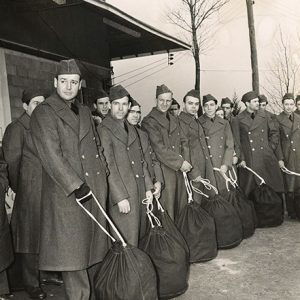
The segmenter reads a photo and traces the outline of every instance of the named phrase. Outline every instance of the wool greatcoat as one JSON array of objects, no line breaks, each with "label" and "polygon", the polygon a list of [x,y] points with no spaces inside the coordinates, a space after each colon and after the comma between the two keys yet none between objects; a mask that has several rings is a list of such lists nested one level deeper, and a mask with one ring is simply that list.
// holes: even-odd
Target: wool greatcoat
[{"label": "wool greatcoat", "polygon": [[[199,118],[199,122],[203,129],[211,163],[214,168],[220,168],[223,164],[230,168],[232,165],[234,150],[234,144],[233,137],[230,125],[228,121],[217,116],[216,115],[213,122],[205,113]],[[226,187],[225,180],[218,171],[214,171],[216,182],[217,188],[220,193],[226,193]]]},{"label": "wool greatcoat", "polygon": [[190,161],[188,142],[187,138],[180,127],[178,118],[168,114],[161,112],[155,107],[151,111],[142,121],[142,127],[148,134],[151,145],[159,161],[160,161],[165,183],[165,185],[161,195],[161,200],[162,204],[169,214],[172,219],[177,218],[187,202],[187,196],[182,173],[180,169],[184,160]]},{"label": "wool greatcoat", "polygon": [[[251,118],[251,114],[246,110],[245,110],[233,119],[232,128],[235,141],[236,151],[238,157],[240,161],[245,161],[247,166],[251,168],[266,180],[266,184],[273,188],[277,192],[283,192],[283,178],[278,164],[278,160],[274,154],[279,142],[279,133],[278,126],[274,121],[274,119],[269,116],[262,110],[258,111],[254,119]],[[251,192],[260,181],[257,177],[245,169],[239,168],[239,178],[241,187],[247,195]]]},{"label": "wool greatcoat", "polygon": [[[74,191],[86,182],[102,205],[106,210],[107,187],[106,172],[106,165],[99,139],[97,135],[89,108],[82,105],[75,99],[75,104],[78,108],[78,116],[73,112],[61,97],[55,92],[34,110],[30,123],[33,140],[43,167],[40,238],[40,249],[39,264],[41,270],[66,271],[83,270],[94,264],[102,261],[108,249],[107,235],[98,227],[76,202]],[[91,212],[105,228],[107,222],[94,201],[90,200],[83,205]]]},{"label": "wool greatcoat", "polygon": [[5,203],[5,193],[8,188],[8,182],[7,165],[2,156],[2,151],[0,148],[0,273],[8,267],[12,262],[14,257],[13,254],[13,250],[10,232],[9,225],[6,212]]},{"label": "wool greatcoat", "polygon": [[[210,154],[208,150],[203,129],[197,119],[191,115],[185,112],[181,112],[179,116],[179,120],[181,128],[188,139],[189,144],[190,158],[193,169],[189,173],[189,178],[192,180],[200,176],[205,179],[209,179],[212,185],[216,186],[216,180],[211,161],[209,157]],[[200,187],[203,192],[212,196],[214,195],[212,190],[212,194],[201,185],[194,183]],[[200,199],[199,195],[194,194],[195,199]]]},{"label": "wool greatcoat", "polygon": [[[280,142],[276,150],[278,160],[283,160],[285,164],[286,168],[297,173],[300,173],[300,115],[293,113],[292,118],[293,121],[291,121],[286,113],[282,112],[280,115],[276,116],[279,125],[280,135]],[[300,177],[284,174],[285,182],[285,192],[292,192],[300,196]]]},{"label": "wool greatcoat", "polygon": [[[123,126],[124,124],[122,120],[116,120],[109,114],[97,128],[104,150],[104,152],[110,173],[108,177],[109,189],[109,212],[115,224],[127,242],[132,245],[137,246],[140,234],[140,223],[142,200],[146,198],[145,192],[152,189],[153,185],[144,159],[140,141],[136,129],[125,120],[127,132]],[[130,206],[130,212],[127,214],[120,213],[117,203],[125,199],[129,200]]]},{"label": "wool greatcoat", "polygon": [[8,172],[10,185],[12,189],[16,194],[11,220],[12,234],[15,252],[20,253],[24,253],[39,254],[40,211],[42,178],[42,166],[36,152],[32,139],[30,128],[30,116],[25,112],[16,120],[7,126],[3,139],[3,147],[4,157],[8,165]]}]

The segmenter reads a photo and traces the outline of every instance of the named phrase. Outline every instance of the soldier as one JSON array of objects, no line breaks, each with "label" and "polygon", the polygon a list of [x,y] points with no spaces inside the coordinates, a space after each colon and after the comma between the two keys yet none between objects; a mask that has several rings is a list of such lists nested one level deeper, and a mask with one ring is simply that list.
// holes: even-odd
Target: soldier
[{"label": "soldier", "polygon": [[[284,111],[276,117],[279,124],[280,136],[280,143],[276,150],[280,168],[285,167],[291,171],[298,173],[300,173],[300,117],[298,114],[294,113],[295,105],[293,94],[289,93],[284,95],[282,102]],[[293,219],[297,217],[296,210],[296,205],[300,208],[300,177],[292,175],[285,174],[284,177],[287,212],[289,216]],[[298,218],[300,218],[300,214],[299,213]]]},{"label": "soldier", "polygon": [[[139,124],[141,117],[141,107],[139,103],[132,98],[130,99],[131,105],[127,117],[127,121],[136,128],[138,135],[140,139],[143,151],[145,161],[146,161],[149,173],[150,173],[151,178],[154,188],[153,195],[160,199],[161,192],[164,182],[162,171],[160,163],[157,159],[155,154],[150,144],[149,138],[146,132],[141,129],[138,124]],[[140,237],[144,236],[145,231],[146,217],[146,209],[145,204],[142,208],[141,218],[140,233]]]},{"label": "soldier", "polygon": [[93,290],[90,285],[93,281],[93,274],[99,266],[108,250],[107,236],[84,211],[76,201],[81,201],[84,205],[105,228],[106,220],[97,207],[96,203],[91,198],[91,190],[95,195],[105,210],[106,208],[107,191],[106,170],[106,165],[100,144],[89,108],[84,106],[79,103],[77,96],[81,86],[81,73],[75,60],[64,60],[59,63],[57,75],[54,79],[55,92],[40,105],[36,108],[31,117],[30,126],[33,140],[43,167],[40,234],[40,246],[39,265],[41,270],[58,271],[62,272],[67,299],[80,299],[89,300]]},{"label": "soldier", "polygon": [[[210,94],[203,96],[203,106],[204,114],[199,119],[200,124],[203,128],[211,162],[212,166],[221,170],[221,173],[226,173],[227,171],[232,165],[234,150],[234,145],[232,133],[230,126],[229,121],[222,119],[216,115],[217,103],[217,99]],[[219,172],[215,172],[215,175],[217,187],[220,193],[226,193],[226,188],[225,181],[223,177]]]},{"label": "soldier", "polygon": [[[242,167],[246,165],[251,168],[264,178],[266,184],[273,188],[279,194],[283,192],[283,181],[281,172],[274,152],[278,146],[279,140],[279,133],[278,128],[273,119],[262,110],[259,109],[259,102],[258,95],[252,91],[243,95],[242,100],[246,106],[246,110],[245,110],[233,119],[232,128],[235,140],[235,148],[240,164]],[[247,196],[252,191],[259,182],[259,180],[248,171],[240,167],[239,174],[240,184]]]},{"label": "soldier", "polygon": [[46,293],[40,288],[38,262],[39,248],[40,210],[41,200],[42,176],[42,167],[34,146],[30,129],[30,119],[33,112],[37,106],[45,100],[44,93],[36,89],[28,89],[23,92],[22,98],[23,106],[25,112],[16,120],[7,126],[3,139],[3,149],[4,157],[8,165],[9,185],[16,194],[12,215],[11,224],[14,248],[15,252],[19,254],[21,261],[23,282],[26,291],[32,299],[42,299],[46,298]]},{"label": "soldier", "polygon": [[110,106],[109,97],[105,91],[101,89],[102,90],[97,90],[95,91],[93,96],[94,98],[94,104],[93,104],[95,109],[92,113],[93,118],[96,126],[99,125],[108,114],[110,109]]},{"label": "soldier", "polygon": [[300,115],[300,95],[297,95],[295,102],[296,102],[296,108],[295,112],[296,114]]},{"label": "soldier", "polygon": [[[184,110],[180,113],[179,118],[180,125],[184,133],[187,137],[189,142],[189,147],[191,163],[193,167],[189,174],[189,178],[197,182],[202,178],[209,179],[212,184],[216,186],[214,171],[211,162],[209,158],[209,153],[205,139],[205,135],[203,129],[198,120],[197,112],[198,112],[200,104],[200,95],[199,91],[195,90],[190,90],[184,97],[183,101],[184,103]],[[194,196],[195,200],[201,200],[200,196],[196,194]],[[209,191],[205,191],[206,193]]]},{"label": "soldier", "polygon": [[220,107],[218,107],[216,111],[216,115],[223,119],[224,119],[224,110]]},{"label": "soldier", "polygon": [[173,116],[178,117],[180,113],[180,104],[173,98],[172,97],[172,102],[171,106],[169,110],[170,112]]},{"label": "soldier", "polygon": [[260,109],[265,111],[267,115],[268,114],[271,118],[275,117],[275,115],[266,109],[266,108],[268,104],[268,100],[266,96],[262,94],[258,96],[259,102],[259,107]]},{"label": "soldier", "polygon": [[0,148],[0,300],[6,300],[10,299],[8,281],[7,277],[6,270],[13,261],[13,250],[10,233],[9,224],[7,218],[6,210],[5,205],[5,194],[8,188],[8,182],[7,165],[3,158],[2,151]]},{"label": "soldier", "polygon": [[129,98],[129,94],[120,84],[110,89],[111,112],[97,128],[99,135],[103,145],[105,155],[110,173],[108,177],[109,189],[109,209],[110,215],[126,241],[132,245],[137,246],[140,233],[140,216],[142,201],[143,199],[147,198],[152,202],[152,191],[153,185],[147,168],[147,164],[144,160],[140,141],[137,132],[134,127],[126,121],[126,116],[130,107]]},{"label": "soldier", "polygon": [[186,202],[187,198],[182,172],[188,172],[193,168],[189,162],[189,155],[188,140],[181,130],[178,119],[172,115],[168,113],[168,111],[172,103],[172,92],[167,86],[162,85],[157,87],[156,92],[156,105],[146,117],[142,120],[142,128],[147,132],[153,149],[159,161],[160,161],[165,183],[165,186],[162,192],[161,202],[171,217],[173,219],[179,215]]},{"label": "soldier", "polygon": [[233,113],[233,104],[231,100],[227,97],[226,98],[222,98],[221,103],[221,108],[223,109],[224,113],[224,119],[229,121],[229,123],[231,123],[233,116],[234,118],[232,111]]}]

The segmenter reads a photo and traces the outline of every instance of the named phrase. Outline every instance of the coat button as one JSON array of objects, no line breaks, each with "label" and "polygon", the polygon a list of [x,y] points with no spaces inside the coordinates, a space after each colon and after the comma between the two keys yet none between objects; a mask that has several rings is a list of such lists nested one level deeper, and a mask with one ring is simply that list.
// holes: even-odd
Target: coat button
[{"label": "coat button", "polygon": [[95,137],[93,137],[93,140],[95,140]]},{"label": "coat button", "polygon": [[225,137],[221,136],[221,140],[222,139]]},{"label": "coat button", "polygon": [[291,145],[292,144],[295,142],[291,141]]},{"label": "coat button", "polygon": [[261,132],[264,132],[264,129],[262,129]]},{"label": "coat button", "polygon": [[248,132],[249,136],[251,133],[252,132]]},{"label": "coat button", "polygon": [[99,156],[100,155],[96,154],[96,158],[99,158]]},{"label": "coat button", "polygon": [[131,164],[134,165],[134,161],[132,161]]},{"label": "coat button", "polygon": [[208,148],[211,148],[210,144],[209,146],[208,144]]},{"label": "coat button", "polygon": [[136,178],[139,178],[139,176],[140,175],[136,174]]},{"label": "coat button", "polygon": [[100,175],[100,172],[98,170],[97,175]]},{"label": "coat button", "polygon": [[221,148],[222,148],[222,145],[218,146]]},{"label": "coat button", "polygon": [[263,150],[265,148],[262,147],[259,149]]},{"label": "coat button", "polygon": [[125,148],[128,150],[126,151],[129,151],[129,147]]},{"label": "coat button", "polygon": [[296,149],[294,148],[291,150],[296,151]]},{"label": "coat button", "polygon": [[252,151],[255,151],[255,148],[252,148]]},{"label": "coat button", "polygon": [[254,142],[252,141],[254,140],[250,140],[250,143]]},{"label": "coat button", "polygon": [[206,139],[209,139],[209,136],[205,136]]},{"label": "coat button", "polygon": [[219,159],[220,158],[223,156],[219,155]]},{"label": "coat button", "polygon": [[212,158],[214,156],[212,155],[208,155]]},{"label": "coat button", "polygon": [[173,150],[175,147],[176,146],[172,146]]},{"label": "coat button", "polygon": [[86,171],[85,176],[89,176],[89,173],[87,172]]},{"label": "coat button", "polygon": [[85,156],[84,155],[80,156],[83,158],[81,159],[85,159]]},{"label": "coat button", "polygon": [[208,159],[208,157],[204,157],[206,158],[207,161]]},{"label": "coat button", "polygon": [[287,139],[289,136],[290,135],[286,135]]}]

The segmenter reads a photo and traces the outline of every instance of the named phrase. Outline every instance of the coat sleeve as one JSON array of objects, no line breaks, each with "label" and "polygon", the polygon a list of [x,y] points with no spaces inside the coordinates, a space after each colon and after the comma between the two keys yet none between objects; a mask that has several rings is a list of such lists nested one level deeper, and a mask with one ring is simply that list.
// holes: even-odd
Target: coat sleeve
[{"label": "coat sleeve", "polygon": [[18,185],[18,181],[20,172],[21,161],[22,157],[24,137],[24,129],[20,126],[15,123],[11,123],[7,128],[4,135],[2,143],[3,148],[3,152],[4,158],[8,165],[9,184],[13,191],[16,193]]},{"label": "coat sleeve", "polygon": [[142,124],[143,129],[147,132],[151,143],[151,145],[159,161],[175,171],[178,171],[181,167],[184,161],[184,160],[181,155],[178,154],[170,149],[167,148],[164,144],[162,136],[159,128],[150,122],[143,121]]},{"label": "coat sleeve", "polygon": [[49,106],[41,105],[36,108],[31,117],[30,125],[33,141],[42,164],[45,170],[48,174],[65,193],[68,196],[73,193],[75,189],[79,188],[84,182],[71,166],[63,153],[60,144],[60,137],[57,126],[57,117],[52,109]]},{"label": "coat sleeve", "polygon": [[241,145],[239,120],[238,117],[234,117],[231,123],[232,132],[234,141],[234,148],[236,155],[240,161],[244,161],[245,159],[244,153],[243,153]]},{"label": "coat sleeve", "polygon": [[161,182],[159,183],[164,184],[164,179],[160,163],[157,158],[155,153],[150,144],[150,141],[149,143],[149,151],[151,158],[153,166],[154,174],[155,178],[155,182]]},{"label": "coat sleeve", "polygon": [[180,127],[180,138],[182,153],[183,159],[189,162],[191,161],[190,157],[189,140],[187,136],[187,132],[186,134],[181,127],[182,126],[178,126]]},{"label": "coat sleeve", "polygon": [[280,131],[283,129],[280,129],[280,125],[278,121],[276,120],[278,124],[279,132],[279,142],[277,148],[276,146],[275,154],[279,162],[279,160],[280,160],[284,161],[284,157],[282,147],[280,135]]},{"label": "coat sleeve", "polygon": [[116,161],[114,153],[115,150],[111,139],[111,135],[107,129],[100,124],[97,128],[98,133],[104,150],[104,156],[105,156],[109,171],[108,181],[109,187],[109,198],[111,202],[110,205],[112,206],[125,199],[129,199],[129,194],[126,188],[119,171]]},{"label": "coat sleeve", "polygon": [[227,120],[225,127],[225,147],[224,151],[225,151],[222,164],[230,167],[232,166],[234,150],[234,141],[232,132],[231,127],[228,121]]},{"label": "coat sleeve", "polygon": [[[2,157],[3,156],[1,152],[0,154],[0,198],[2,194],[2,193],[6,192],[8,188],[9,183],[8,180],[7,168],[7,164]],[[1,151],[1,148],[0,150]]]},{"label": "coat sleeve", "polygon": [[279,124],[277,120],[273,117],[269,116],[267,116],[268,128],[268,132],[269,144],[272,150],[275,152],[279,144],[280,137],[279,130]]}]

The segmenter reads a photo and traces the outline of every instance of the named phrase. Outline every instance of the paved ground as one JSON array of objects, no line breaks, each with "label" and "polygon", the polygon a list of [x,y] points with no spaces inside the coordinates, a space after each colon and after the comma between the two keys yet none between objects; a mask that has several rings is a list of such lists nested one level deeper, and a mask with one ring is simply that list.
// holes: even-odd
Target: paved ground
[{"label": "paved ground", "polygon": [[[242,300],[296,300],[300,299],[300,222],[294,221],[286,221],[282,226],[275,228],[261,229],[257,229],[255,235],[251,238],[243,241],[239,247],[233,249],[220,251],[218,257],[212,261],[204,264],[191,265],[189,285],[188,291],[183,295],[175,299],[178,300]],[[48,293],[48,299],[64,300],[63,292],[63,288],[49,287],[44,288]],[[11,300],[24,300],[28,299],[24,293],[17,293]]]}]

